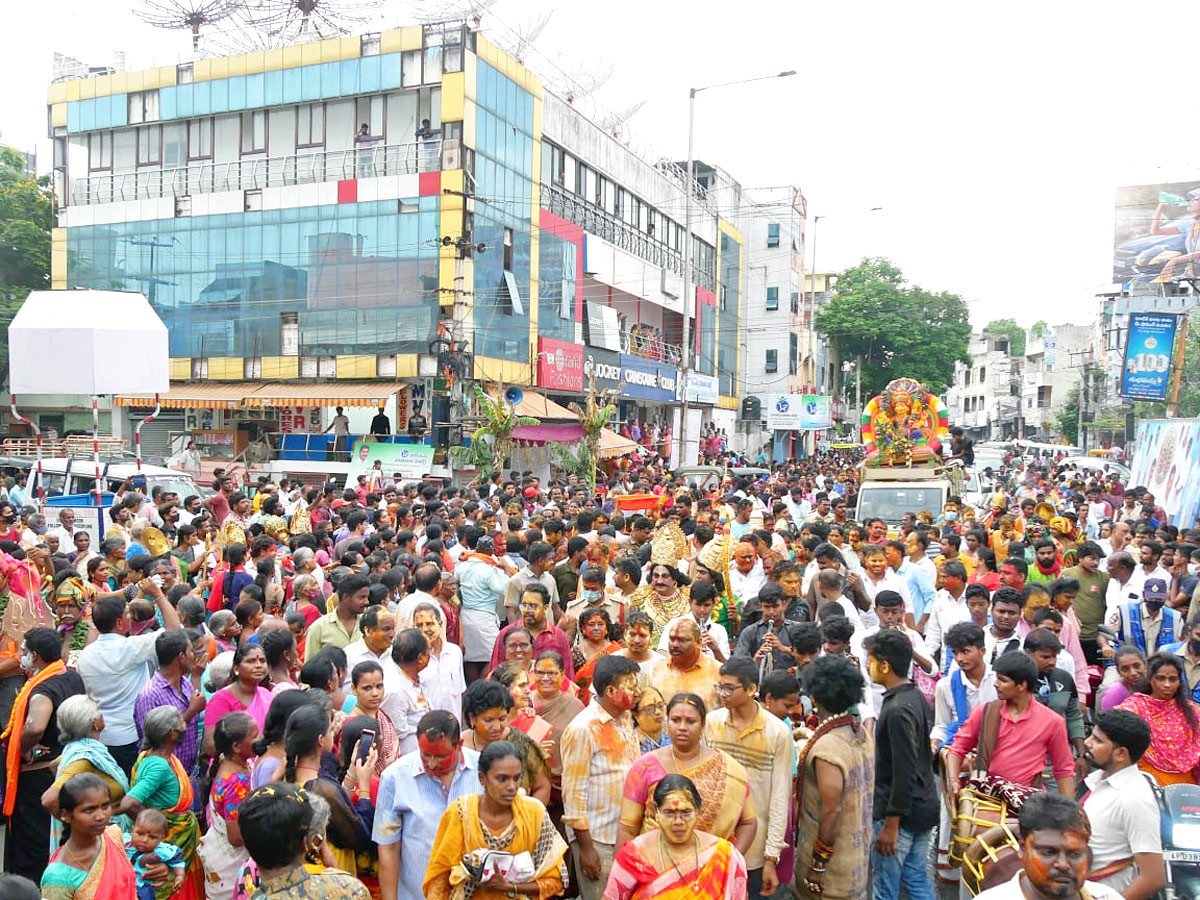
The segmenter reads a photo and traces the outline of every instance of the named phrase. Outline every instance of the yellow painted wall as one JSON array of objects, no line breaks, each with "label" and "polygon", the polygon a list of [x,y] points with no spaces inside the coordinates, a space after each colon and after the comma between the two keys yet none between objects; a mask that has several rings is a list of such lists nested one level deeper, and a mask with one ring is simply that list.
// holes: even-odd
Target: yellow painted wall
[{"label": "yellow painted wall", "polygon": [[192,360],[189,358],[171,358],[169,362],[169,377],[171,381],[182,381],[191,379],[191,372]]},{"label": "yellow painted wall", "polygon": [[530,384],[532,379],[531,366],[526,362],[475,356],[474,361],[473,379],[490,382],[502,382],[508,384]]},{"label": "yellow painted wall", "polygon": [[261,379],[266,380],[273,380],[294,379],[299,377],[299,356],[271,356],[261,358]]},{"label": "yellow painted wall", "polygon": [[380,49],[382,53],[388,53],[422,49],[423,43],[423,31],[421,25],[416,25],[387,30],[381,33],[380,40]]},{"label": "yellow painted wall", "polygon": [[224,380],[237,381],[244,380],[245,376],[244,359],[240,357],[232,358],[208,357],[208,379],[213,380]]},{"label": "yellow painted wall", "polygon": [[51,289],[67,289],[67,228],[54,227],[51,234]]},{"label": "yellow painted wall", "polygon": [[416,354],[405,354],[396,356],[396,378],[416,378],[418,373],[418,358]]},{"label": "yellow painted wall", "polygon": [[336,378],[341,379],[372,379],[377,377],[377,358],[373,355],[339,355],[336,359]]}]

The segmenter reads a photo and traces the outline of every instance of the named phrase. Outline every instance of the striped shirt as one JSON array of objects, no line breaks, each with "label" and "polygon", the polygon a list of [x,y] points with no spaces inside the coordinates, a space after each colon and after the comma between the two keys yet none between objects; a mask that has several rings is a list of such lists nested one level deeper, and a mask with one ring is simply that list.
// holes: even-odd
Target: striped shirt
[{"label": "striped shirt", "polygon": [[706,720],[706,736],[711,746],[726,753],[742,765],[748,773],[750,794],[758,819],[758,826],[753,843],[745,854],[748,868],[754,870],[763,867],[765,856],[777,860],[787,841],[787,821],[792,788],[792,737],[786,725],[760,707],[754,721],[740,733],[729,721],[729,709],[718,709],[709,713]]},{"label": "striped shirt", "polygon": [[632,765],[642,755],[629,713],[622,713],[617,719],[611,716],[594,700],[573,719],[562,735],[560,749],[562,761],[563,823],[573,831],[589,831],[593,842],[615,844],[620,815],[626,777]]}]

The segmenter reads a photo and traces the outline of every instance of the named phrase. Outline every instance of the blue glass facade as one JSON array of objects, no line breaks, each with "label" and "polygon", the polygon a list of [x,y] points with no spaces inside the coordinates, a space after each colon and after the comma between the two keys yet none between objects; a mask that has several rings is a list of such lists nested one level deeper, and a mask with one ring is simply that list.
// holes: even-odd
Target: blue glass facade
[{"label": "blue glass facade", "polygon": [[[525,361],[529,360],[530,330],[529,274],[531,266],[531,228],[533,129],[534,96],[481,59],[476,66],[476,130],[475,167],[476,197],[473,240],[487,244],[487,251],[474,257],[474,353],[479,356]],[[521,297],[514,303],[505,282],[505,266],[507,261]],[[507,228],[512,250],[505,247]]]},{"label": "blue glass facade", "polygon": [[577,270],[578,246],[546,230],[541,230],[539,245],[539,300],[538,335],[570,342],[575,342],[575,311],[578,276]]},{"label": "blue glass facade", "polygon": [[[374,93],[401,87],[401,53],[392,53],[170,86],[159,89],[159,121],[165,121]],[[71,101],[67,107],[67,128],[70,133],[127,126],[128,122],[128,93]]]},{"label": "blue glass facade", "polygon": [[[68,286],[142,291],[150,300],[169,328],[171,357],[250,357],[288,355],[307,356],[427,352],[437,318],[438,197],[421,197],[403,202],[413,212],[399,212],[396,200],[75,227],[69,233]],[[283,348],[284,325],[298,324],[298,348]]]}]

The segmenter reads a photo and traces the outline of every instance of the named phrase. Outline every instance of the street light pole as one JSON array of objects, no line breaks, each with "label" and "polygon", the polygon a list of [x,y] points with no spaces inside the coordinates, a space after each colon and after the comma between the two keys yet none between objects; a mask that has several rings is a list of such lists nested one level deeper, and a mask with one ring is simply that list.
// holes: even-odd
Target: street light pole
[{"label": "street light pole", "polygon": [[689,89],[689,105],[685,197],[685,224],[683,266],[683,314],[680,381],[683,387],[680,425],[678,431],[678,457],[680,466],[686,464],[687,428],[687,419],[689,407],[688,386],[688,376],[691,366],[691,352],[690,317],[696,310],[693,275],[693,232],[692,215],[693,193],[695,188],[694,171],[695,163],[693,150],[694,140],[694,115],[696,95],[703,91],[772,79],[793,76],[797,73],[793,70],[769,75]]}]

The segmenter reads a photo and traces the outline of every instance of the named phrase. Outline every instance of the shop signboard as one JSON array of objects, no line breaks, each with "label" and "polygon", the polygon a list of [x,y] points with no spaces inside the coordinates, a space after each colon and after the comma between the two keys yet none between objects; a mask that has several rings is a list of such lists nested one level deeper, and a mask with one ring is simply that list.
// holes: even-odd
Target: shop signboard
[{"label": "shop signboard", "polygon": [[538,358],[537,371],[538,385],[546,390],[579,393],[584,390],[584,348],[580,345],[541,336],[538,340]]},{"label": "shop signboard", "polygon": [[1134,453],[1129,484],[1146,486],[1173,524],[1181,527],[1193,523],[1200,509],[1200,479],[1189,476],[1200,468],[1200,419],[1164,419],[1138,422]]},{"label": "shop signboard", "polygon": [[678,370],[673,366],[660,362],[622,353],[620,357],[621,378],[625,383],[620,395],[625,398],[665,403],[675,403],[678,377]]},{"label": "shop signboard", "polygon": [[688,403],[713,405],[719,401],[719,382],[716,377],[693,371],[687,374],[686,385],[681,390],[686,390]]}]

